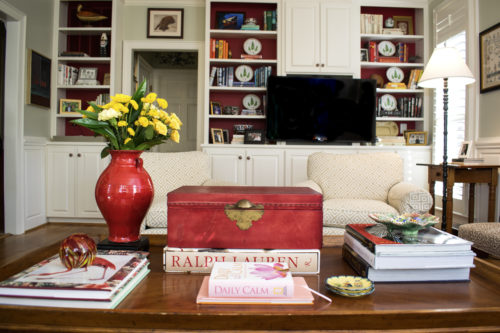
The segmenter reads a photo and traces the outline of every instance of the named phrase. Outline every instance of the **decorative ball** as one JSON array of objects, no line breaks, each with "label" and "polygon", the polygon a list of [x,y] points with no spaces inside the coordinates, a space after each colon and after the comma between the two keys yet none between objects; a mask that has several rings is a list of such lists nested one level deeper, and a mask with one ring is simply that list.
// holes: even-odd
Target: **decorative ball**
[{"label": "decorative ball", "polygon": [[82,233],[77,233],[71,235],[63,240],[60,245],[59,254],[60,259],[64,266],[69,269],[86,267],[92,264],[97,253],[97,249],[95,241],[87,235]]}]

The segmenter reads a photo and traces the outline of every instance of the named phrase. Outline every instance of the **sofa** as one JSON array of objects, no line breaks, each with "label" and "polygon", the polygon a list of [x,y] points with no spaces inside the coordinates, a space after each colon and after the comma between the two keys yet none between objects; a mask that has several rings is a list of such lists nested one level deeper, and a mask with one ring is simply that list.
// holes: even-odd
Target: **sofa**
[{"label": "sofa", "polygon": [[211,179],[211,166],[209,154],[199,151],[188,151],[190,152],[168,153],[145,152],[140,156],[143,160],[143,165],[151,177],[154,188],[154,198],[149,210],[142,223],[140,232],[144,235],[159,234],[167,234],[167,193],[184,185],[203,186],[236,185],[236,184]]},{"label": "sofa", "polygon": [[391,213],[395,214],[412,213],[427,213],[432,206],[433,200],[428,191],[415,185],[403,182],[403,162],[399,154],[386,152],[374,153],[344,154],[335,154],[320,152],[309,155],[307,163],[307,172],[308,180],[294,186],[307,186],[323,194],[323,235],[343,235],[345,226],[350,223],[374,223],[369,217],[369,213]]}]

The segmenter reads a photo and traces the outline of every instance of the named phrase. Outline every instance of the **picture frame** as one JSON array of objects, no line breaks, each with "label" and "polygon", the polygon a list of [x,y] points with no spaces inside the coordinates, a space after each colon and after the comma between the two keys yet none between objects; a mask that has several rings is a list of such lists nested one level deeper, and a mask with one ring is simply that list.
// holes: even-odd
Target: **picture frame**
[{"label": "picture frame", "polygon": [[360,61],[364,62],[368,61],[368,49],[362,48],[360,51]]},{"label": "picture frame", "polygon": [[214,144],[224,144],[224,137],[223,130],[219,128],[211,128],[211,132],[212,142]]},{"label": "picture frame", "polygon": [[244,143],[247,144],[264,144],[265,142],[265,131],[261,129],[246,129],[244,135]]},{"label": "picture frame", "polygon": [[245,17],[245,13],[241,12],[216,12],[216,29],[235,30],[240,30],[244,22]]},{"label": "picture frame", "polygon": [[406,144],[407,145],[427,145],[427,132],[423,131],[408,131],[405,136]]},{"label": "picture frame", "polygon": [[72,115],[79,115],[81,114],[73,110],[80,110],[81,108],[81,100],[77,99],[60,99],[59,108],[59,114]]},{"label": "picture frame", "polygon": [[229,131],[228,129],[224,129],[222,131],[223,133],[223,137],[224,143],[228,143],[230,142],[229,139]]},{"label": "picture frame", "polygon": [[393,16],[394,22],[394,27],[402,30],[404,35],[414,35],[413,22],[413,17],[411,16]]},{"label": "picture frame", "polygon": [[76,81],[76,85],[98,85],[99,83],[97,80],[98,71],[98,67],[80,67],[79,69],[77,83]]},{"label": "picture frame", "polygon": [[471,144],[473,144],[469,141],[463,141],[461,144],[458,157],[461,158],[466,159],[470,157],[471,153]]},{"label": "picture frame", "polygon": [[218,102],[210,102],[210,114],[215,115],[221,115],[222,113],[222,108],[220,103]]},{"label": "picture frame", "polygon": [[499,89],[500,89],[500,73],[498,70],[498,65],[500,62],[500,46],[498,42],[500,39],[500,23],[499,23],[479,33],[480,65],[480,94],[484,93]]},{"label": "picture frame", "polygon": [[176,38],[183,39],[184,9],[180,8],[148,8],[147,21],[147,38]]},{"label": "picture frame", "polygon": [[50,108],[51,101],[50,97],[51,93],[51,59],[31,49],[28,49],[27,56],[27,73],[28,77],[27,104],[31,104],[40,106]]}]

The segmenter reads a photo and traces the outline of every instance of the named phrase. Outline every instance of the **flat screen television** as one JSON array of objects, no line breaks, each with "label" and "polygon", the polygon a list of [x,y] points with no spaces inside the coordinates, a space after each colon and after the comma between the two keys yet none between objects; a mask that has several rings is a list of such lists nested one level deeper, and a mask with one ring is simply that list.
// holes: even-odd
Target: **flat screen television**
[{"label": "flat screen television", "polygon": [[267,124],[266,135],[268,139],[293,143],[310,143],[315,142],[333,144],[366,143],[375,143],[376,113],[376,81],[367,79],[355,79],[348,77],[281,76],[272,76],[268,79],[267,94]]}]

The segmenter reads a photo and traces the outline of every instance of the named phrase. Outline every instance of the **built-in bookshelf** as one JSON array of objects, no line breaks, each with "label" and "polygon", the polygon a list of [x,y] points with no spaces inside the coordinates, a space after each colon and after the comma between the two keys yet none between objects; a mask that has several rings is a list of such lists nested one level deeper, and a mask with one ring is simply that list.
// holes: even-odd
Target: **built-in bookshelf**
[{"label": "built-in bookshelf", "polygon": [[206,32],[206,70],[205,131],[204,143],[213,143],[212,136],[212,129],[221,129],[225,131],[225,143],[231,143],[234,134],[244,134],[236,129],[250,126],[257,130],[266,130],[266,85],[269,75],[276,74],[278,66],[279,24],[279,1],[274,0],[269,1],[208,1],[206,10],[207,27]]}]

